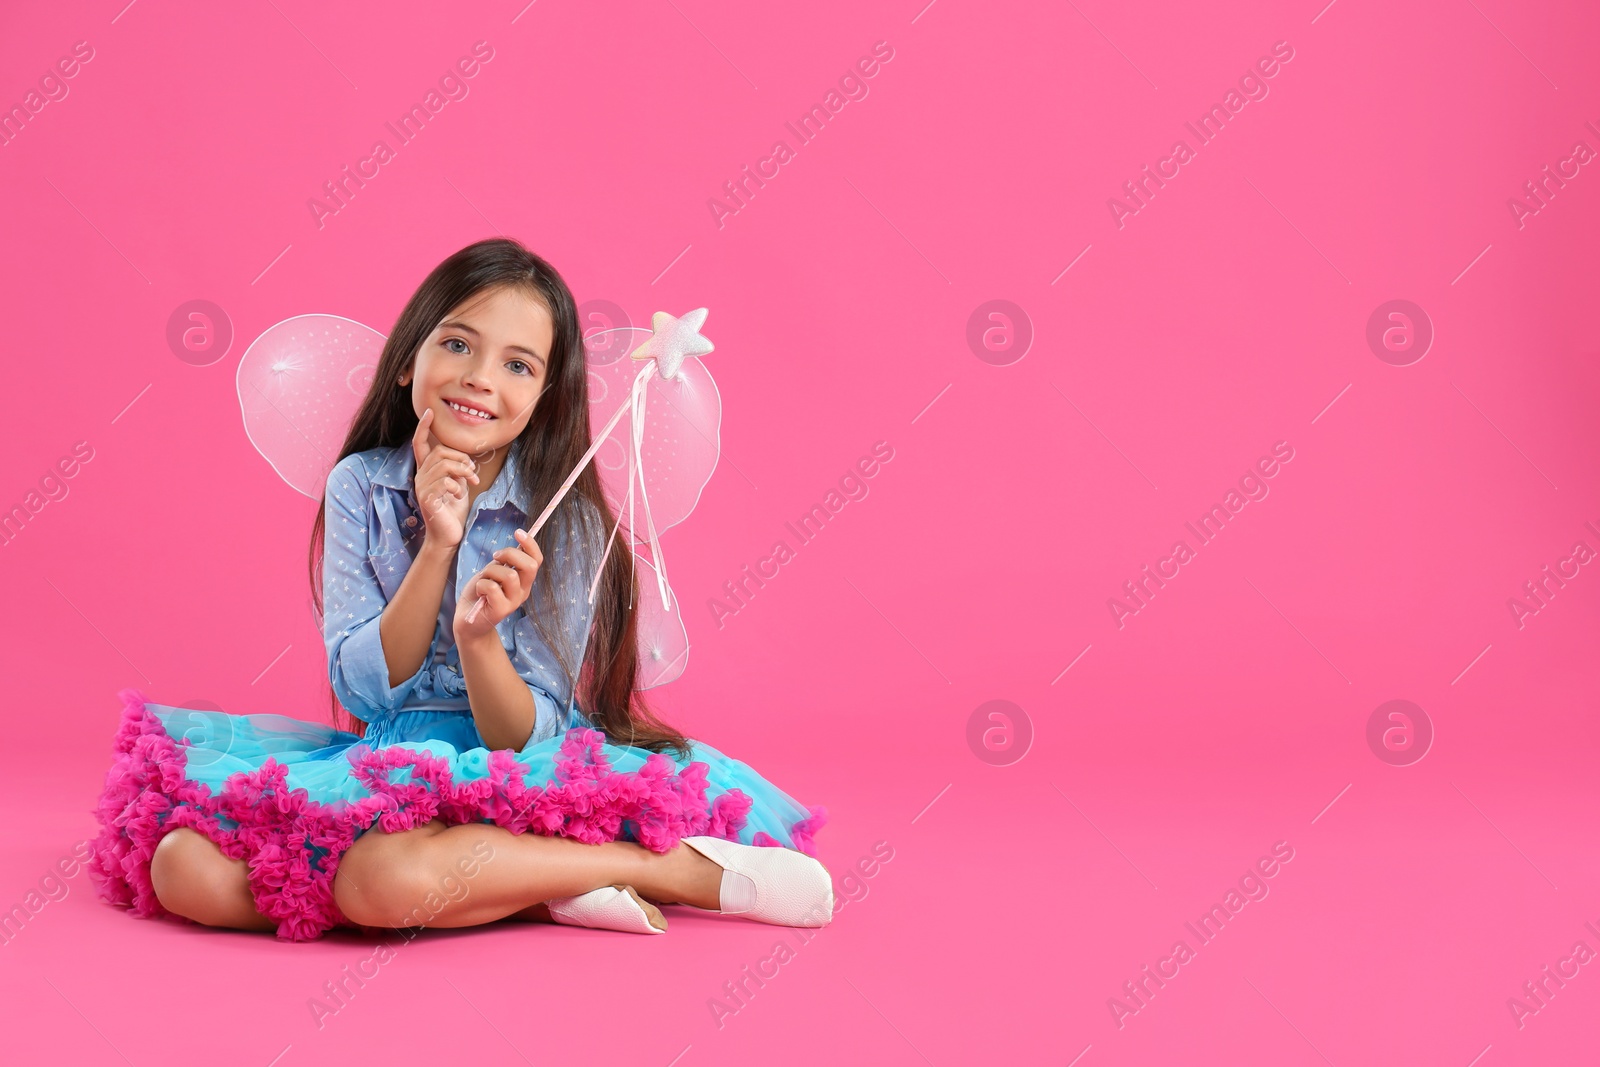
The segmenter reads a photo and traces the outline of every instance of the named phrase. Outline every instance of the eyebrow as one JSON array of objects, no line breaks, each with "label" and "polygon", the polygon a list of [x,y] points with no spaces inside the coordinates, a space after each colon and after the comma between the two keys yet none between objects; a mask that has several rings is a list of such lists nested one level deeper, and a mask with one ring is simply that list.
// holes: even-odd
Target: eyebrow
[{"label": "eyebrow", "polygon": [[[448,320],[439,324],[439,329],[455,328],[472,334],[476,337],[480,336],[479,331],[467,324],[456,320]],[[537,359],[542,363],[547,362],[546,357],[526,347],[518,345],[508,345],[509,350],[520,352]]]}]

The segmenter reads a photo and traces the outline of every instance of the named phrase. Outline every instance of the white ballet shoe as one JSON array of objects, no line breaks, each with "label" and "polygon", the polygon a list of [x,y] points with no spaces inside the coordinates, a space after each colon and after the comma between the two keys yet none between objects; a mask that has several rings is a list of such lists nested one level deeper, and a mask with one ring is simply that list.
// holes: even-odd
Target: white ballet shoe
[{"label": "white ballet shoe", "polygon": [[658,934],[666,932],[667,921],[656,906],[642,899],[632,887],[626,884],[601,887],[577,896],[549,900],[545,903],[552,919],[560,924],[635,933]]},{"label": "white ballet shoe", "polygon": [[821,928],[832,920],[834,896],[830,874],[817,859],[787,847],[752,846],[708,836],[684,837],[682,841],[723,868],[719,892],[719,909],[703,909],[778,925]]}]

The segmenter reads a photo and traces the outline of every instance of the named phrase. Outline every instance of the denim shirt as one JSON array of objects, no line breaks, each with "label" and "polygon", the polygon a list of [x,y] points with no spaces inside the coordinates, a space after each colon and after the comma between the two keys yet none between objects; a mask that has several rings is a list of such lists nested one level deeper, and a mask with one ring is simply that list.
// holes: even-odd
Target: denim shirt
[{"label": "denim shirt", "polygon": [[[353,453],[338,462],[327,479],[323,571],[324,610],[323,629],[331,687],[343,707],[368,725],[364,741],[375,746],[403,741],[444,740],[461,750],[485,746],[473,720],[452,628],[458,589],[490,561],[495,550],[516,545],[513,530],[530,525],[530,499],[519,468],[521,441],[514,443],[495,481],[474,500],[446,584],[432,641],[418,671],[391,688],[379,630],[380,614],[397,592],[424,539],[425,526],[411,485],[416,462],[410,442]],[[571,493],[549,519],[542,573],[525,603],[497,625],[500,641],[517,673],[528,685],[536,707],[535,723],[524,750],[577,725],[593,725],[586,714],[576,707],[566,671],[526,614],[539,609],[542,582],[550,581],[557,618],[543,619],[546,629],[563,643],[566,662],[575,677],[582,660],[592,615],[587,589],[604,546],[596,509]],[[574,510],[580,506],[592,518],[579,537]]]}]

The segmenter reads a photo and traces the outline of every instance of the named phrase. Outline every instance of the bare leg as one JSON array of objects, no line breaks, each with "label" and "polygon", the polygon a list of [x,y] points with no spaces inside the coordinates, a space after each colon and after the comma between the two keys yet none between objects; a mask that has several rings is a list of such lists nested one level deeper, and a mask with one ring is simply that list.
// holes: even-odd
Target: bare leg
[{"label": "bare leg", "polygon": [[227,858],[214,843],[198,832],[187,827],[179,827],[165,834],[158,843],[151,860],[151,878],[158,901],[169,911],[205,925],[255,931],[276,930],[278,923],[257,911],[248,886],[246,861]]},{"label": "bare leg", "polygon": [[721,867],[682,844],[661,855],[629,841],[594,845],[531,833],[517,834],[483,822],[448,826],[436,820],[415,829],[396,833],[368,832],[357,839],[342,858],[333,886],[339,908],[352,922],[375,927],[427,926],[449,928],[477,925],[510,916],[539,919],[549,914],[535,905],[614,884],[633,885],[641,896],[658,903],[686,903],[715,910],[720,902]]},{"label": "bare leg", "polygon": [[[205,925],[251,931],[274,931],[278,923],[258,911],[248,885],[246,861],[227,858],[216,844],[192,828],[179,827],[163,836],[151,858],[151,878],[158,899],[166,910]],[[509,917],[529,921],[554,922],[545,903],[536,903]]]},{"label": "bare leg", "polygon": [[[544,901],[578,894],[606,885],[628,884],[654,904],[687,903],[715,910],[719,901],[721,868],[685,845],[659,855],[629,841],[590,846],[568,839],[516,834],[488,824],[445,825],[436,820],[414,830],[391,834],[374,829],[357,839],[343,857],[334,883],[335,900],[348,919],[365,926],[469,926],[504,917],[533,921],[552,921]],[[253,931],[275,931],[277,922],[258,912],[249,889],[245,861],[227,858],[215,844],[196,831],[182,826],[164,835],[152,856],[151,875],[157,898],[167,910],[205,925]]]}]

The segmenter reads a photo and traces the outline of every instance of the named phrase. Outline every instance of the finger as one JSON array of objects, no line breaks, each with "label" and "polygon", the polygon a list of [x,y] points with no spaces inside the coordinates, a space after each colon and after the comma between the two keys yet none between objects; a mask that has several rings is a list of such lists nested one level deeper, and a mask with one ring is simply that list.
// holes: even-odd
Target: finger
[{"label": "finger", "polygon": [[436,443],[430,450],[430,458],[436,462],[443,460],[451,460],[464,463],[475,469],[478,465],[473,456],[463,451]]},{"label": "finger", "polygon": [[526,596],[521,573],[508,564],[501,564],[491,573],[491,577],[498,582],[509,605],[518,602]]},{"label": "finger", "polygon": [[424,461],[431,451],[430,441],[431,437],[429,430],[433,416],[433,409],[428,407],[419,418],[417,427],[413,434],[412,443],[417,470],[420,470]]},{"label": "finger", "polygon": [[525,599],[531,587],[532,572],[523,569],[504,559],[497,558],[490,561],[480,573],[480,577],[484,577],[499,583],[508,601],[514,605]]},{"label": "finger", "polygon": [[430,487],[428,491],[428,498],[433,506],[450,506],[453,502],[457,495],[453,490],[447,479]]},{"label": "finger", "polygon": [[538,564],[530,555],[516,548],[508,547],[497,550],[493,555],[493,561],[507,566],[519,573],[526,573],[531,574],[537,570]]},{"label": "finger", "polygon": [[437,492],[432,494],[428,498],[428,505],[431,511],[435,513],[447,513],[450,509],[450,501],[444,493]]},{"label": "finger", "polygon": [[505,565],[491,562],[480,573],[480,580],[493,583],[495,588],[504,596],[509,595],[506,585],[508,581],[515,587],[515,571]]},{"label": "finger", "polygon": [[423,468],[419,469],[414,477],[418,484],[430,485],[447,477],[474,484],[481,484],[481,477],[471,463],[467,461],[443,458],[436,451]]},{"label": "finger", "polygon": [[478,579],[474,584],[478,593],[488,601],[488,605],[496,615],[504,615],[509,613],[510,606],[500,582],[490,577],[485,576]]},{"label": "finger", "polygon": [[468,493],[464,486],[460,483],[453,479],[443,479],[430,490],[430,497],[438,501],[447,509],[451,508],[458,502],[463,502],[469,499]]},{"label": "finger", "polygon": [[484,564],[482,571],[478,571],[477,576],[500,585],[503,592],[514,601],[526,594],[522,592],[522,574],[511,564],[497,558]]},{"label": "finger", "polygon": [[537,565],[542,565],[543,553],[535,538],[525,530],[517,529],[515,535],[520,545],[533,559]]},{"label": "finger", "polygon": [[511,568],[524,586],[531,585],[540,564],[527,553],[515,548],[503,548],[494,553],[494,560]]},{"label": "finger", "polygon": [[436,452],[434,461],[431,467],[423,472],[425,479],[436,476],[441,473],[480,484],[482,479],[478,474],[475,466],[470,461],[438,458]]}]

